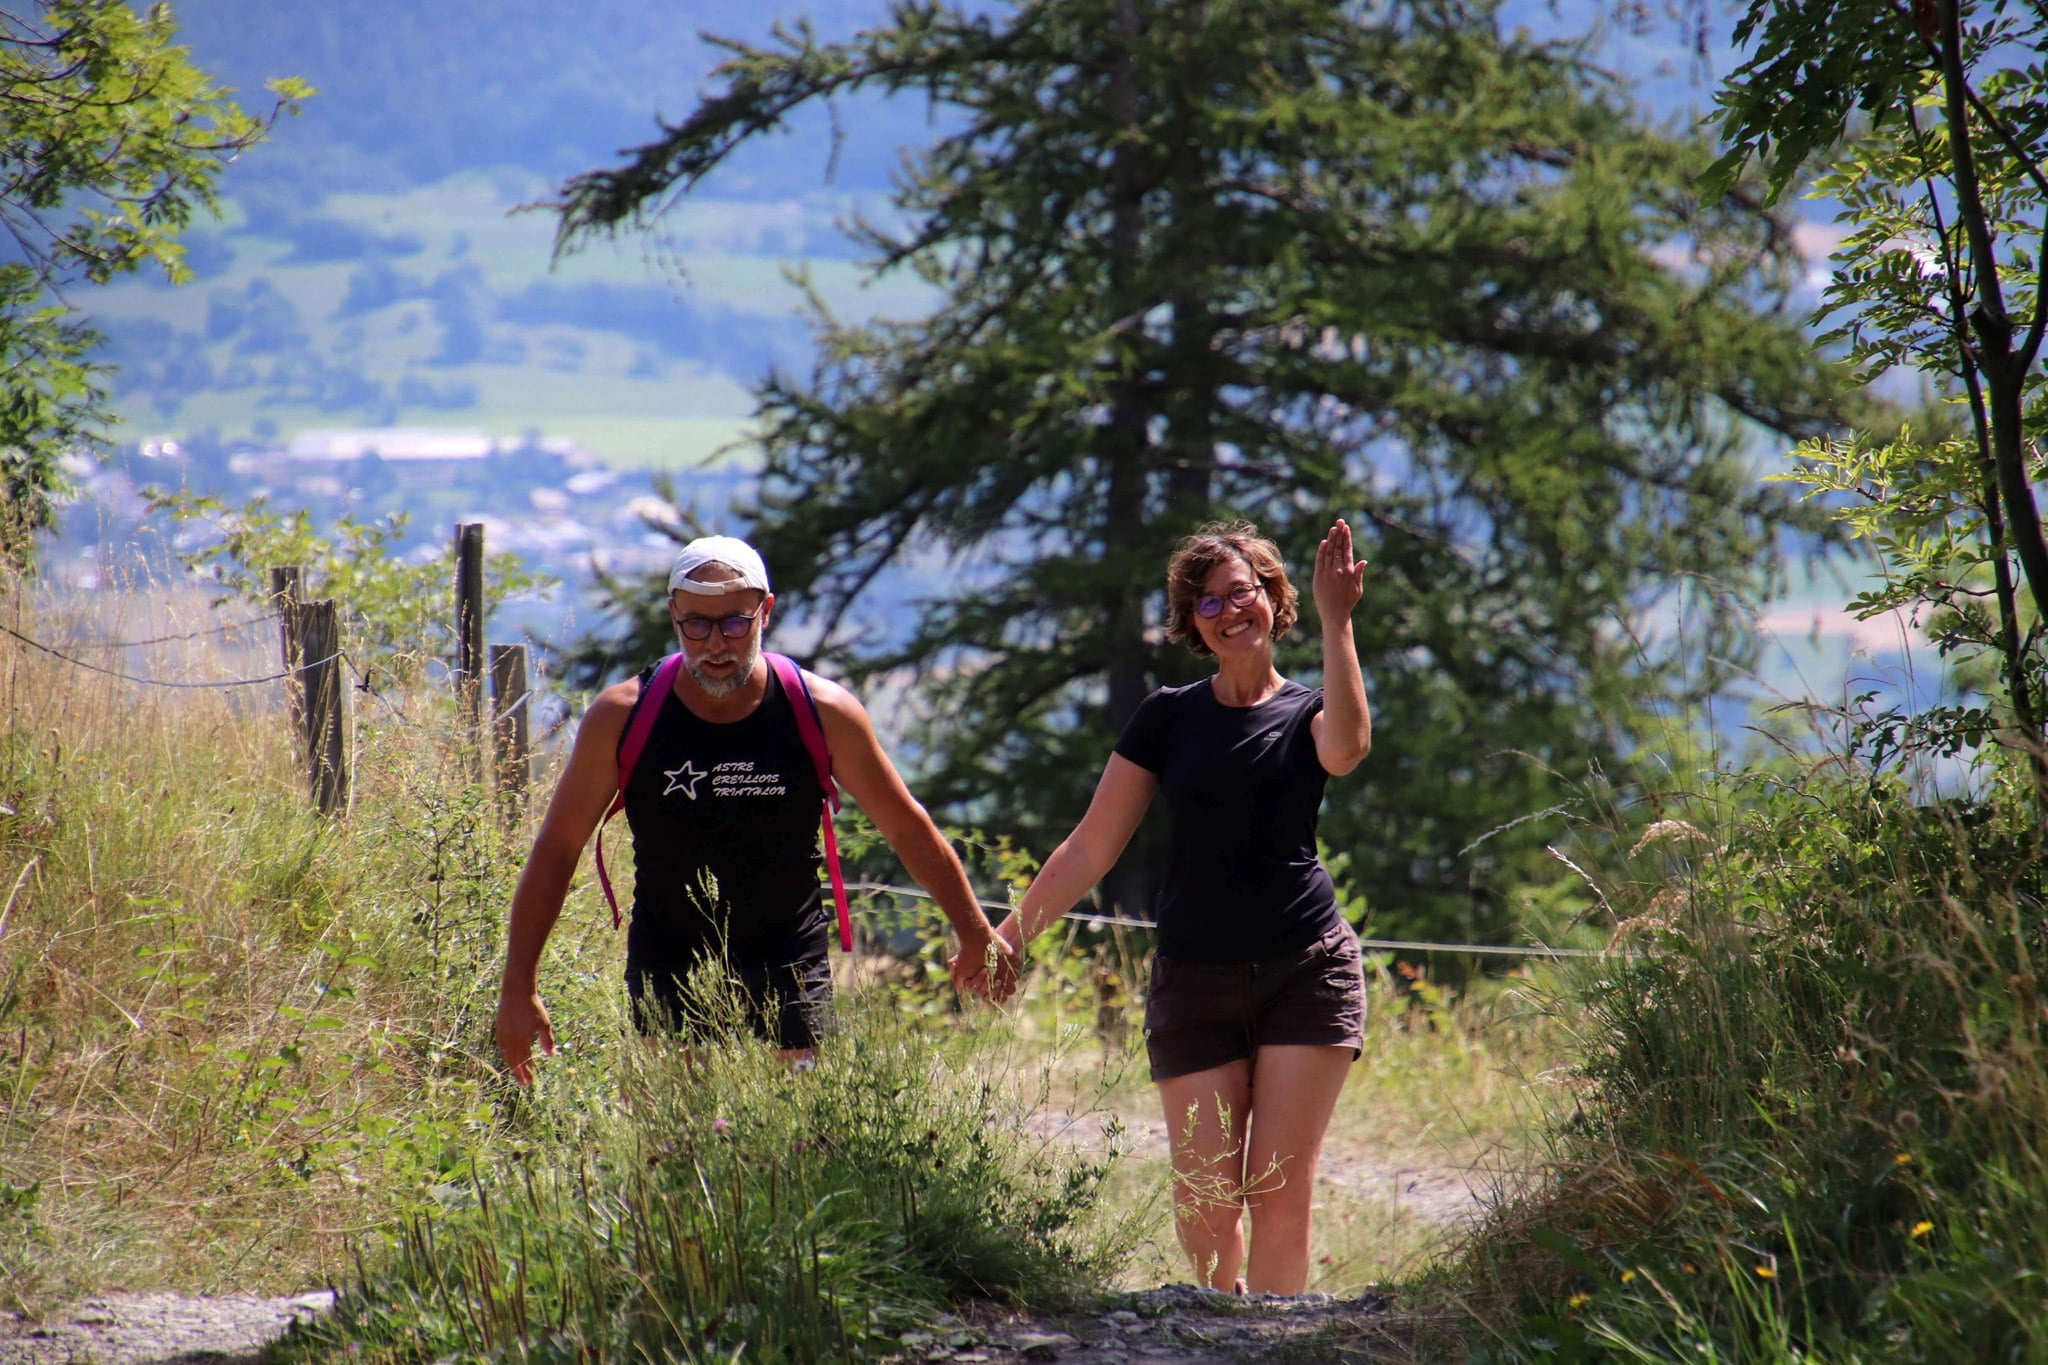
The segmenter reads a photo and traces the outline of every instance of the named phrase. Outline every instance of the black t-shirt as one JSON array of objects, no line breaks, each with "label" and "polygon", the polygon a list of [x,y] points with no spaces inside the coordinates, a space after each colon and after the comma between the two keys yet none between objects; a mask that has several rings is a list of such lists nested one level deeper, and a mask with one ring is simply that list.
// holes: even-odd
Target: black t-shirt
[{"label": "black t-shirt", "polygon": [[[749,716],[726,725],[697,718],[673,693],[641,703],[662,706],[625,790],[625,810],[635,853],[634,895],[627,944],[628,971],[678,970],[724,949],[736,964],[778,967],[826,953],[829,925],[821,894],[819,840],[822,790],[784,689],[771,668],[764,700]],[[707,875],[716,888],[715,901],[704,897]],[[651,668],[641,678],[643,691],[651,682]]]},{"label": "black t-shirt", "polygon": [[1323,706],[1323,694],[1289,681],[1273,696],[1255,707],[1228,707],[1215,699],[1211,679],[1183,687],[1158,689],[1142,702],[1115,746],[1115,752],[1158,776],[1169,817],[1170,866],[1155,905],[1161,955],[1194,961],[1243,963],[1305,947],[1342,922],[1330,877],[1317,859],[1316,832],[1327,777],[1315,750],[1310,723]]}]

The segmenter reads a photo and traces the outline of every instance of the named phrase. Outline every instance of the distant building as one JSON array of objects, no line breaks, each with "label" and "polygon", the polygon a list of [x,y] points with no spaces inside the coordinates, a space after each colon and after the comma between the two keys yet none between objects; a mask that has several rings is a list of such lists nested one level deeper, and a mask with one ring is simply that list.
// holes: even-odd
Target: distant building
[{"label": "distant building", "polygon": [[549,479],[597,464],[590,452],[570,438],[540,438],[536,432],[504,440],[475,429],[409,427],[311,428],[294,433],[283,446],[235,453],[229,466],[236,475],[290,485],[312,476],[329,475],[378,498],[397,490],[447,488],[502,479],[504,471],[484,472],[492,460],[507,460],[523,478]]},{"label": "distant building", "polygon": [[498,443],[482,431],[430,428],[387,427],[315,429],[303,430],[291,438],[283,454],[293,462],[349,463],[372,453],[388,462],[425,462],[482,460],[498,452]]}]

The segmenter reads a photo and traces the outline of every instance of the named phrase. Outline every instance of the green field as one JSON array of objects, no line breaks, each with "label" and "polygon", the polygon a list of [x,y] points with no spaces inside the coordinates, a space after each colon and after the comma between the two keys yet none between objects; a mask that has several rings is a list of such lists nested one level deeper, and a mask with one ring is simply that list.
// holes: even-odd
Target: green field
[{"label": "green field", "polygon": [[[304,428],[385,425],[461,427],[510,438],[530,431],[577,440],[610,464],[651,468],[687,468],[743,440],[755,383],[773,354],[803,365],[805,293],[788,276],[801,269],[822,304],[841,318],[913,311],[928,295],[915,281],[866,282],[854,262],[789,254],[857,205],[846,196],[770,203],[710,200],[689,204],[657,233],[552,256],[552,215],[519,209],[546,196],[549,187],[531,174],[476,171],[400,192],[334,194],[310,211],[267,232],[249,206],[230,200],[220,221],[197,228],[199,279],[174,289],[159,280],[125,279],[91,296],[92,317],[109,338],[117,372],[118,441],[215,429],[226,439],[284,440]],[[389,296],[350,299],[374,278]],[[308,259],[354,249],[346,259]]]}]

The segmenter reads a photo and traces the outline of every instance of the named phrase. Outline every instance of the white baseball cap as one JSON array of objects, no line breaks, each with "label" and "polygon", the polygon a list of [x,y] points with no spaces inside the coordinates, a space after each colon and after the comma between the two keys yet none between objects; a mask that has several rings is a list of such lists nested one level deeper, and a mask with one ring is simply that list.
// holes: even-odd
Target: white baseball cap
[{"label": "white baseball cap", "polygon": [[[741,588],[770,592],[768,573],[761,556],[746,542],[731,536],[707,536],[692,540],[680,550],[672,564],[668,585],[671,592],[679,590],[700,595],[719,595]],[[738,577],[714,582],[699,581],[689,576],[697,570],[713,563],[735,571]]]}]

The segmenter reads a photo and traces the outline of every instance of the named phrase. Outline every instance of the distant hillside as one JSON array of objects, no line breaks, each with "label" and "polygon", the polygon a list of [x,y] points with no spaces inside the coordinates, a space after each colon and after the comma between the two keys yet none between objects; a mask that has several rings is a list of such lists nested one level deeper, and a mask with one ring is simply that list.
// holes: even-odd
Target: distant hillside
[{"label": "distant hillside", "polygon": [[[125,438],[201,433],[268,440],[311,426],[400,424],[477,426],[504,437],[537,430],[574,438],[612,461],[672,466],[695,461],[739,438],[752,404],[746,388],[771,365],[807,365],[810,345],[783,270],[804,264],[834,307],[851,316],[918,305],[917,287],[862,288],[835,223],[856,205],[874,208],[902,144],[932,136],[921,109],[862,107],[829,183],[832,131],[823,117],[739,167],[648,239],[588,251],[551,269],[552,217],[515,208],[547,197],[567,175],[611,163],[621,147],[657,136],[656,115],[685,116],[717,54],[697,28],[765,38],[772,11],[730,3],[684,6],[605,0],[569,11],[524,0],[419,4],[372,0],[346,7],[194,0],[177,8],[183,38],[200,64],[258,105],[264,80],[286,73],[306,78],[319,93],[226,176],[229,217],[192,233],[188,258],[198,280],[184,290],[136,279],[78,300],[106,332]],[[821,33],[850,29],[882,9],[839,1],[814,8]]]},{"label": "distant hillside", "polygon": [[[302,76],[321,93],[278,139],[292,154],[252,162],[250,177],[323,196],[332,190],[385,191],[437,182],[480,166],[518,166],[554,181],[654,136],[656,113],[681,118],[718,54],[698,32],[762,39],[777,16],[806,15],[824,35],[851,31],[886,12],[879,0],[812,0],[785,6],[713,0],[671,5],[654,0],[593,0],[571,7],[531,0],[434,0],[359,0],[346,6],[240,0],[186,0],[175,7],[182,35],[199,64],[254,100],[265,80],[284,73]],[[874,184],[894,158],[857,154],[843,163],[841,184]],[[730,193],[777,195],[786,190],[786,177],[772,173],[727,187]]]}]

